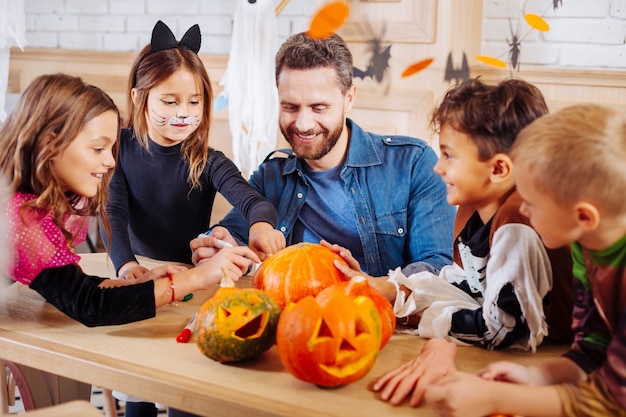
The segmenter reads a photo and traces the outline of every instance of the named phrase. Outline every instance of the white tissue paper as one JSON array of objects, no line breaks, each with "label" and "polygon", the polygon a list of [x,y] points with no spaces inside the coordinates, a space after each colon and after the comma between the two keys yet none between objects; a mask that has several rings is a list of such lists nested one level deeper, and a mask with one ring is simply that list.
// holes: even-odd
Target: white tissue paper
[{"label": "white tissue paper", "polygon": [[269,153],[274,150],[276,145],[278,118],[278,95],[275,78],[274,58],[278,48],[278,36],[276,19],[272,0],[261,0],[251,3],[246,0],[237,0],[234,21],[232,42],[227,69],[220,83],[225,89],[215,100],[216,111],[228,105],[229,113],[229,122],[233,146],[233,160],[240,170],[247,171],[248,176],[252,173]]}]

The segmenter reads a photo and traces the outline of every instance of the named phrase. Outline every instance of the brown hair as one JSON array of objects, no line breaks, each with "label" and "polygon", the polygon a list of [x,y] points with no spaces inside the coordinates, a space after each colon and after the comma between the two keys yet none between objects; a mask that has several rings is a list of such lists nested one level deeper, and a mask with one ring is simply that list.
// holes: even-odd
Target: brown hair
[{"label": "brown hair", "polygon": [[[151,45],[146,45],[138,55],[131,69],[127,93],[127,106],[129,114],[126,127],[133,129],[135,136],[144,147],[148,150],[148,128],[146,118],[147,101],[150,90],[164,81],[179,69],[183,68],[194,74],[198,83],[202,88],[204,113],[199,125],[192,135],[183,142],[181,149],[182,156],[189,163],[189,171],[188,180],[192,187],[200,187],[200,177],[207,163],[209,150],[209,135],[213,94],[210,79],[202,61],[196,53],[186,48],[172,48],[153,52]],[[135,101],[131,97],[131,89],[135,89]]]},{"label": "brown hair", "polygon": [[484,161],[499,153],[509,153],[515,139],[520,130],[536,119],[548,113],[548,109],[543,96],[539,89],[523,80],[513,79],[507,79],[494,86],[487,85],[477,78],[468,80],[454,86],[448,90],[439,106],[434,110],[431,120],[432,127],[438,132],[443,125],[447,124],[454,129],[468,135],[478,148],[479,160]]},{"label": "brown hair", "polygon": [[554,114],[540,119],[522,130],[512,150],[512,157],[516,166],[523,167],[531,175],[538,190],[551,196],[560,203],[571,204],[584,200],[597,204],[607,215],[618,216],[626,212],[624,208],[624,194],[626,184],[626,118],[617,111],[595,104],[577,104],[563,109]]},{"label": "brown hair", "polygon": [[[62,217],[67,213],[88,216],[98,214],[102,219],[106,234],[110,237],[110,229],[104,206],[108,195],[108,186],[114,171],[110,169],[104,176],[96,196],[89,198],[77,195],[64,193],[51,168],[53,159],[61,155],[89,121],[107,111],[114,111],[118,116],[118,137],[119,135],[119,112],[112,99],[100,89],[83,81],[78,77],[62,74],[52,74],[36,77],[24,91],[19,101],[0,132],[0,171],[7,179],[11,191],[36,194],[38,198],[27,205],[51,210],[58,226],[62,227]],[[118,140],[113,147],[113,157],[117,159]],[[69,233],[62,229],[69,239]]]},{"label": "brown hair", "polygon": [[315,39],[311,38],[304,32],[291,36],[282,44],[277,53],[275,59],[275,73],[277,84],[280,73],[284,68],[305,70],[326,67],[334,68],[342,93],[345,95],[352,85],[353,71],[353,63],[352,56],[347,46],[341,37],[335,33],[322,39]]}]

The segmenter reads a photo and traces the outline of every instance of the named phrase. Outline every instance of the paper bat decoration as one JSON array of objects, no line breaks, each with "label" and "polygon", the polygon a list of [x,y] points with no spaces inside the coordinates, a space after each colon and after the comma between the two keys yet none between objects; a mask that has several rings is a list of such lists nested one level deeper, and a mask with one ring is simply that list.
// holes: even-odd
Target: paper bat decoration
[{"label": "paper bat decoration", "polygon": [[470,78],[470,72],[468,63],[467,58],[465,53],[463,53],[462,63],[460,68],[455,68],[452,61],[452,54],[450,51],[447,58],[447,61],[444,80],[451,82],[455,79],[455,84],[462,82]]},{"label": "paper bat decoration", "polygon": [[386,48],[382,49],[381,43],[379,39],[374,39],[370,41],[370,49],[372,52],[372,57],[366,69],[362,70],[356,67],[353,67],[353,71],[354,77],[364,79],[368,77],[375,79],[379,84],[382,80],[385,72],[389,67],[390,49],[392,45],[388,45]]}]

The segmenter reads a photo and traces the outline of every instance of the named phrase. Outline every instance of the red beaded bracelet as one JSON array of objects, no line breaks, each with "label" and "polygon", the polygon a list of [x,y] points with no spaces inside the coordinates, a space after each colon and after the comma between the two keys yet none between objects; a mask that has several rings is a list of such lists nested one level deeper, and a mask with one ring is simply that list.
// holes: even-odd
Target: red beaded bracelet
[{"label": "red beaded bracelet", "polygon": [[174,285],[174,281],[173,274],[169,272],[168,271],[167,275],[170,281],[170,291],[168,292],[168,296],[169,295],[171,291],[171,299],[169,303],[170,306],[177,306],[177,304],[175,294],[175,290],[176,286]]}]

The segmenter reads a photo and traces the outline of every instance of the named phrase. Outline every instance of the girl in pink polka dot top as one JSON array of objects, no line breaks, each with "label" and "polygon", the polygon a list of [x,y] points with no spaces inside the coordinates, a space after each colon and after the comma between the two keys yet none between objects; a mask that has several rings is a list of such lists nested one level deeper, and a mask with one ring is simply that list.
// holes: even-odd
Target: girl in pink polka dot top
[{"label": "girl in pink polka dot top", "polygon": [[3,265],[3,272],[12,279],[33,289],[66,314],[88,326],[119,324],[146,319],[155,316],[157,307],[173,302],[194,291],[208,288],[220,281],[222,268],[233,280],[241,277],[253,262],[260,262],[259,257],[246,246],[239,246],[222,251],[209,261],[190,269],[181,266],[167,265],[156,268],[133,280],[117,280],[85,275],[78,264],[80,257],[72,250],[86,238],[89,216],[99,215],[106,234],[110,237],[110,226],[104,210],[109,182],[116,162],[120,121],[119,112],[110,97],[97,87],[85,83],[80,78],[62,74],[38,76],[24,91],[20,100],[0,131],[0,174],[6,178],[9,185],[0,195],[5,218],[9,257],[8,265]]}]

